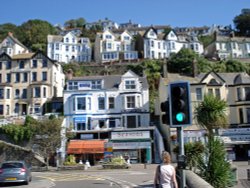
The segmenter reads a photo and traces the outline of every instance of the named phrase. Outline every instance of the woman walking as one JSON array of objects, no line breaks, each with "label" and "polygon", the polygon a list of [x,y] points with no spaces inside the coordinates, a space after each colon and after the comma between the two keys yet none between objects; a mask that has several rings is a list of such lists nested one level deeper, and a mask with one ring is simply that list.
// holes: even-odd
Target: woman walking
[{"label": "woman walking", "polygon": [[157,166],[156,173],[155,171],[154,186],[156,188],[178,188],[178,185],[176,179],[176,173],[175,169],[171,164],[171,157],[169,153],[165,151],[162,153],[162,157],[163,163]]}]

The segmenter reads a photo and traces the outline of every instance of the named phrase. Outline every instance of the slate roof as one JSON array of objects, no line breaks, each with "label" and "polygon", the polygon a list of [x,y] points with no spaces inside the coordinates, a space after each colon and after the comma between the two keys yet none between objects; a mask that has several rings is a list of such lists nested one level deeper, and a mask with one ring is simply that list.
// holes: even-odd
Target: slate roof
[{"label": "slate roof", "polygon": [[[121,82],[121,77],[124,75],[106,75],[104,76],[92,76],[78,77],[74,77],[68,80],[69,81],[82,81],[99,80],[104,80],[104,89],[112,90],[116,90]],[[141,82],[143,90],[144,89],[148,89],[148,83],[146,77],[139,77],[139,81]]]}]

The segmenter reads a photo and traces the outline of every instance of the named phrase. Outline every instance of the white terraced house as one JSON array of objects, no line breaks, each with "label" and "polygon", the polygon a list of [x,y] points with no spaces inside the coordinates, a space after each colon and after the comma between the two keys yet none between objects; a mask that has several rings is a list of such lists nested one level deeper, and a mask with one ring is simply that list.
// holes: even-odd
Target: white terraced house
[{"label": "white terraced house", "polygon": [[69,32],[63,36],[59,35],[48,35],[47,38],[47,43],[48,41],[47,48],[47,53],[48,57],[59,62],[69,63],[70,62],[90,62],[91,60],[91,55],[92,53],[90,41],[88,38],[82,37],[77,37],[73,32]]},{"label": "white terraced house", "polygon": [[138,53],[135,49],[135,42],[132,35],[127,31],[126,30],[121,33],[114,33],[109,30],[105,30],[105,31],[101,33],[97,33],[95,41],[95,61],[99,63],[109,62],[122,60],[127,61],[134,60],[138,59]]},{"label": "white terraced house", "polygon": [[204,50],[203,47],[202,43],[198,41],[197,37],[188,35],[186,34],[177,34],[173,31],[172,30],[168,33],[166,34],[162,33],[158,34],[156,30],[152,27],[151,27],[144,33],[140,33],[139,37],[141,45],[139,45],[140,47],[139,51],[143,52],[143,58],[148,59],[162,59],[170,56],[171,53],[177,53],[183,48],[188,48],[193,50],[198,54],[202,54]]}]

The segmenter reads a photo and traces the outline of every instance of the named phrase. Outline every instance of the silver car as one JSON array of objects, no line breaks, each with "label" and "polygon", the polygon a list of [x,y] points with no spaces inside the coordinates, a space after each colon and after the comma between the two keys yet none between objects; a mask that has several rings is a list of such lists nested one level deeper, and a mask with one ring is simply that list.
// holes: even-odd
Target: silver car
[{"label": "silver car", "polygon": [[28,167],[24,161],[4,161],[6,162],[2,162],[0,166],[0,183],[17,182],[22,182],[27,185],[28,185],[32,178],[31,172],[29,167]]}]

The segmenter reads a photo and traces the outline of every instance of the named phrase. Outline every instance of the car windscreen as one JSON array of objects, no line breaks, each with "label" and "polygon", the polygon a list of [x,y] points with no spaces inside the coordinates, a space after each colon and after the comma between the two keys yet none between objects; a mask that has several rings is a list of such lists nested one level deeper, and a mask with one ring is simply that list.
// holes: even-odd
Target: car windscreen
[{"label": "car windscreen", "polygon": [[23,164],[21,163],[3,163],[2,166],[3,169],[10,168],[22,168],[23,166]]}]

